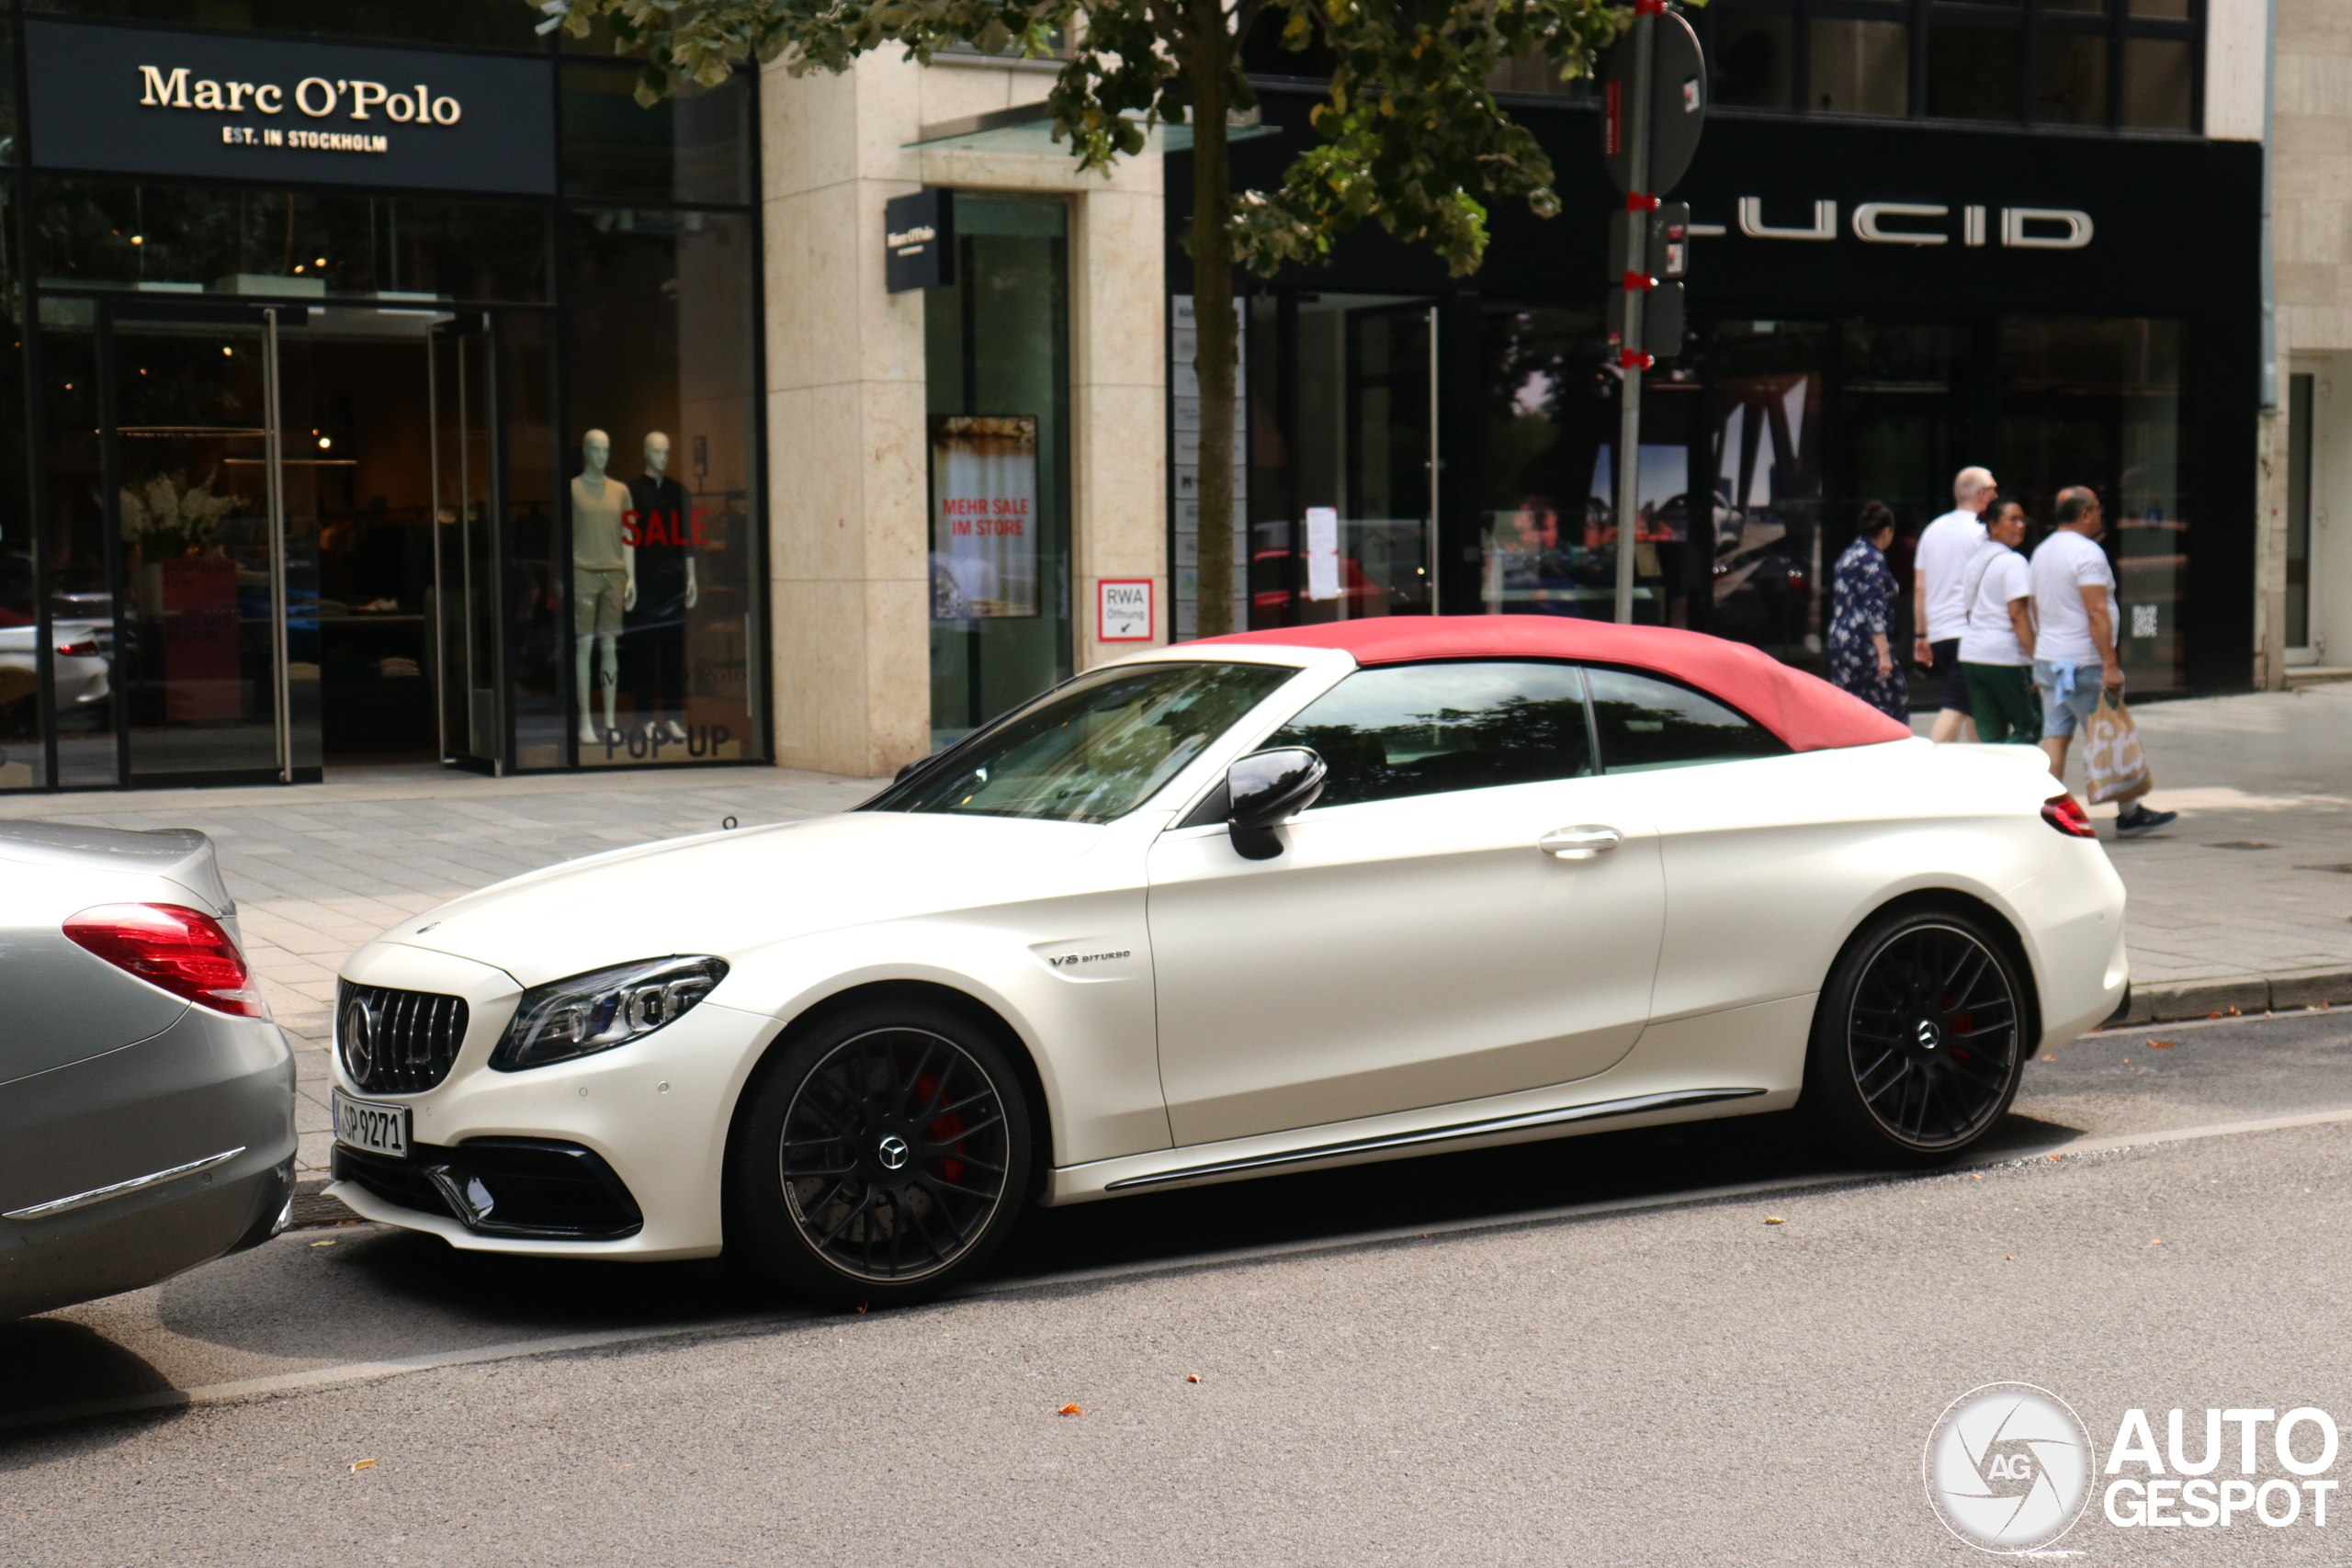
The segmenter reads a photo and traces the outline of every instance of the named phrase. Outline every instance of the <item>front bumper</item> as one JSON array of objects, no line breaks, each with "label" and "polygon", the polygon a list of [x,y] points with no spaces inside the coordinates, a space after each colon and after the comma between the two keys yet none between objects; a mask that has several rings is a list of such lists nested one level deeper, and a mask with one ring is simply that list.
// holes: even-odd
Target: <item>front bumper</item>
[{"label": "front bumper", "polygon": [[[356,984],[464,996],[469,1003],[468,1032],[448,1074],[435,1089],[413,1095],[369,1094],[351,1084],[337,1060],[334,1081],[347,1096],[412,1108],[412,1158],[402,1165],[338,1148],[332,1192],[366,1219],[438,1235],[458,1248],[517,1254],[652,1261],[715,1256],[722,1246],[721,1198],[728,1133],[741,1088],[778,1027],[776,1020],[707,1001],[652,1034],[609,1052],[516,1073],[491,1071],[488,1055],[514,1013],[520,988],[501,971],[427,950],[378,942],[354,955],[343,976]],[[565,1233],[514,1186],[517,1146],[566,1150],[582,1182],[608,1182],[616,1200]],[[486,1212],[469,1188],[477,1178],[492,1202]],[[587,1186],[574,1184],[572,1197],[592,1196]],[[634,1206],[637,1224],[629,1229],[625,1206]]]},{"label": "front bumper", "polygon": [[336,1181],[353,1184],[382,1203],[434,1218],[454,1220],[476,1235],[507,1239],[597,1242],[625,1240],[643,1229],[642,1211],[610,1165],[591,1150],[555,1140],[484,1137],[449,1148],[416,1145],[406,1160],[340,1145],[334,1149],[332,1170]]}]

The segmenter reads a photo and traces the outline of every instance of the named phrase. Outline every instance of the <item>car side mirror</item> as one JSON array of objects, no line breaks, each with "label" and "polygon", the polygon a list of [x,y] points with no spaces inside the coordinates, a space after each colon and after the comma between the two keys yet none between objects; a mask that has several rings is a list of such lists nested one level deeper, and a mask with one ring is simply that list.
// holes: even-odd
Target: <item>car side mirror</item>
[{"label": "car side mirror", "polygon": [[1316,751],[1306,747],[1272,749],[1245,756],[1229,765],[1227,781],[1228,829],[1235,851],[1248,860],[1265,860],[1280,855],[1283,847],[1274,829],[1282,822],[1312,805],[1324,789],[1329,767]]}]

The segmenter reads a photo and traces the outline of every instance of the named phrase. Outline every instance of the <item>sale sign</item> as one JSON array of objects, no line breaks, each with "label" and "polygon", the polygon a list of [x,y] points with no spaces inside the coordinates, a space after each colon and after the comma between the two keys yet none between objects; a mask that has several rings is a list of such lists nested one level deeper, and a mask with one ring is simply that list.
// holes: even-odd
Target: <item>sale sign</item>
[{"label": "sale sign", "polygon": [[934,415],[931,423],[933,515],[931,553],[934,620],[962,620],[1034,616],[1040,614],[1040,573],[1037,507],[1037,418],[1030,415]]}]

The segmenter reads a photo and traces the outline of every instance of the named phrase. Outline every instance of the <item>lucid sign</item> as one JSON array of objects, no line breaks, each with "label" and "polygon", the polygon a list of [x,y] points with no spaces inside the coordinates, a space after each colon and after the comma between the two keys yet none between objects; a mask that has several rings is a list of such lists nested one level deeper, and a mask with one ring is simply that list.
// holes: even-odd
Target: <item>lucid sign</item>
[{"label": "lucid sign", "polygon": [[44,166],[143,174],[542,194],[555,189],[551,67],[540,60],[97,27],[34,19],[25,24],[32,161]]},{"label": "lucid sign", "polygon": [[[2003,247],[2033,250],[2077,250],[2089,245],[2096,229],[2088,212],[2067,209],[1966,205],[1871,201],[1855,204],[1849,212],[1852,235],[1864,243],[1937,247],[1956,242],[1967,247],[1984,246],[1996,241]],[[1840,204],[1828,198],[1813,201],[1809,222],[1767,222],[1763,197],[1748,196],[1736,198],[1736,225],[1741,235],[1763,240],[1827,242],[1840,237]],[[1690,232],[1702,236],[1725,234],[1724,226],[1691,224]],[[1951,221],[1956,210],[1959,220],[1956,234]]]}]

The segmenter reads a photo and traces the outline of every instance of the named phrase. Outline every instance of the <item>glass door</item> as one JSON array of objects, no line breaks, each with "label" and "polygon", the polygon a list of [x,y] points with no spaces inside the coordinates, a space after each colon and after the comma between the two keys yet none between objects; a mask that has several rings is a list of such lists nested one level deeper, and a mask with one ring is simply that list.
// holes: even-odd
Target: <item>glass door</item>
[{"label": "glass door", "polygon": [[1254,548],[1250,567],[1251,625],[1281,625],[1280,602],[1288,596],[1290,625],[1431,612],[1437,601],[1437,309],[1426,299],[1326,294],[1299,297],[1295,320],[1294,437],[1284,487],[1295,526],[1292,552]]},{"label": "glass door", "polygon": [[491,466],[491,338],[483,317],[466,317],[437,327],[429,341],[432,406],[433,533],[432,635],[436,726],[443,761],[485,771],[499,772],[506,754],[504,724],[500,701],[498,553],[495,549]]},{"label": "glass door", "polygon": [[116,300],[105,307],[99,324],[102,504],[117,565],[114,676],[122,715],[116,730],[118,782],[134,786],[315,780],[320,776],[315,616],[289,618],[289,602],[315,595],[316,551],[288,552],[279,446],[278,308],[200,308]]}]

